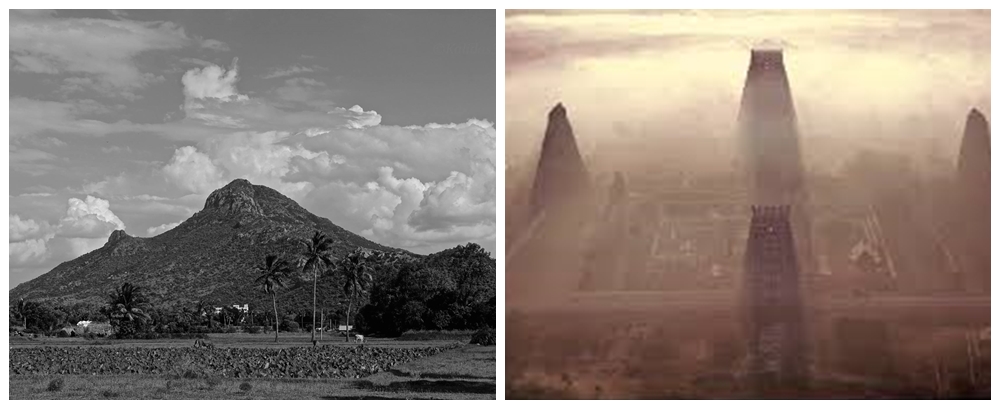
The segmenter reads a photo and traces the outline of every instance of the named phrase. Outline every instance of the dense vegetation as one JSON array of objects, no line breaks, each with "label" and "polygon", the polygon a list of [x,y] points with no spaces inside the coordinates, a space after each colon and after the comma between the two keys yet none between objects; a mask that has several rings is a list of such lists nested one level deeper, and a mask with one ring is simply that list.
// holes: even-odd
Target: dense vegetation
[{"label": "dense vegetation", "polygon": [[[495,328],[495,261],[480,245],[468,244],[424,257],[387,252],[356,250],[335,261],[332,267],[317,275],[320,299],[328,300],[320,305],[318,328],[335,329],[349,318],[359,333],[394,337],[411,330],[453,330]],[[275,323],[282,332],[312,331],[313,311],[308,303],[288,301],[282,278],[295,273],[294,264],[277,257],[269,257],[252,276],[276,269],[281,270],[273,276],[267,303],[251,304],[247,311],[208,300],[162,305],[150,301],[144,288],[126,282],[106,297],[105,304],[99,308],[88,304],[58,305],[21,299],[10,306],[10,323],[24,327],[29,332],[57,335],[60,330],[85,320],[111,322],[116,336],[126,338],[154,338],[191,334],[233,332],[257,333],[274,331]],[[371,272],[372,280],[356,278],[360,272]],[[266,280],[257,280],[262,288]]]},{"label": "dense vegetation", "polygon": [[388,336],[396,336],[408,330],[444,330],[494,328],[496,307],[495,286],[495,262],[483,248],[475,244],[469,244],[421,258],[413,257],[387,257],[379,262],[375,284],[371,291],[368,304],[362,308],[357,324],[360,331]]}]

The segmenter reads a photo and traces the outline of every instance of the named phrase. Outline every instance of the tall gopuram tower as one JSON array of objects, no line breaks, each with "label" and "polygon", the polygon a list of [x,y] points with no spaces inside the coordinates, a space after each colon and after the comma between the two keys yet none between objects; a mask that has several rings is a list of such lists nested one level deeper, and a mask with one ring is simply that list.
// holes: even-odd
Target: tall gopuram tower
[{"label": "tall gopuram tower", "polygon": [[958,203],[955,227],[959,236],[958,252],[964,287],[969,291],[990,294],[990,133],[989,124],[984,115],[974,108],[967,117],[957,165]]},{"label": "tall gopuram tower", "polygon": [[790,216],[792,211],[788,205],[780,206],[752,206],[752,216],[744,259],[743,304],[745,334],[748,343],[749,363],[748,374],[752,384],[761,392],[780,390],[795,390],[807,384],[808,378],[799,267]]},{"label": "tall gopuram tower", "polygon": [[531,194],[531,204],[533,212],[538,212],[548,207],[558,207],[570,202],[588,190],[590,184],[589,175],[578,149],[573,130],[567,117],[567,112],[564,106],[560,102],[548,113],[548,123],[542,145]]},{"label": "tall gopuram tower", "polygon": [[532,223],[522,232],[522,236],[507,252],[507,300],[528,303],[554,303],[579,288],[581,266],[583,262],[584,247],[595,212],[590,177],[578,149],[565,107],[558,103],[548,114],[548,122],[542,143],[530,197]]},{"label": "tall gopuram tower", "polygon": [[813,251],[811,222],[808,210],[808,198],[804,183],[804,174],[796,115],[781,49],[775,48],[759,48],[752,51],[744,87],[738,121],[739,142],[741,147],[740,167],[746,179],[749,195],[750,205],[761,206],[791,205],[791,221],[802,271],[807,274],[814,272],[816,263]]}]

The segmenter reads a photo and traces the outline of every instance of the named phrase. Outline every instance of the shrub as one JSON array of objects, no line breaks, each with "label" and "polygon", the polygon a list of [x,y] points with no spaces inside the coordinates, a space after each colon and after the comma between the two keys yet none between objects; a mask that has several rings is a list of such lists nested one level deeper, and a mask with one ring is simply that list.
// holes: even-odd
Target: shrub
[{"label": "shrub", "polygon": [[50,381],[47,387],[47,390],[51,392],[56,392],[61,391],[64,385],[64,380],[61,378],[55,378]]},{"label": "shrub", "polygon": [[258,334],[262,332],[262,328],[259,326],[248,326],[247,328],[246,326],[246,331],[251,334]]},{"label": "shrub", "polygon": [[205,382],[209,389],[213,389],[221,383],[221,380],[218,378],[211,377],[213,378],[207,378]]},{"label": "shrub", "polygon": [[240,384],[239,388],[241,391],[248,392],[252,389],[252,385],[251,384],[247,382],[244,382]]},{"label": "shrub", "polygon": [[299,332],[300,327],[298,323],[293,321],[286,321],[281,324],[281,329],[288,332]]},{"label": "shrub", "polygon": [[495,329],[489,328],[485,328],[476,332],[472,337],[470,344],[476,344],[485,346],[489,346],[496,345],[496,334]]}]

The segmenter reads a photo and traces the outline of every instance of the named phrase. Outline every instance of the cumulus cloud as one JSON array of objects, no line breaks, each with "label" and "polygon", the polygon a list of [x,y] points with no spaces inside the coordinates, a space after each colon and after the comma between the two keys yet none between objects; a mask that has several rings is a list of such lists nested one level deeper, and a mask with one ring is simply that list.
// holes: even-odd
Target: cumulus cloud
[{"label": "cumulus cloud", "polygon": [[159,234],[172,229],[180,224],[180,222],[175,222],[173,223],[166,223],[161,225],[148,228],[146,232],[148,236],[155,236]]},{"label": "cumulus cloud", "polygon": [[43,228],[47,229],[48,226],[44,223],[40,224],[34,220],[30,219],[21,219],[20,215],[12,214],[9,217],[9,241],[13,243],[30,239],[36,238],[44,233]]},{"label": "cumulus cloud", "polygon": [[375,110],[366,111],[358,105],[355,105],[348,109],[340,108],[336,108],[328,113],[341,115],[347,119],[347,127],[357,129],[379,125],[381,121],[381,117]]},{"label": "cumulus cloud", "polygon": [[200,99],[212,98],[219,99],[230,99],[245,100],[248,96],[237,94],[236,83],[239,79],[238,72],[238,58],[233,58],[232,67],[228,69],[216,65],[212,65],[187,71],[182,78],[182,82],[185,96],[189,98]]},{"label": "cumulus cloud", "polygon": [[55,264],[75,258],[101,247],[107,240],[112,231],[126,228],[125,224],[110,208],[110,201],[92,196],[88,196],[83,199],[71,198],[67,201],[65,214],[56,224],[23,218],[16,214],[10,214],[10,266],[11,270],[44,266],[50,268]]},{"label": "cumulus cloud", "polygon": [[66,237],[89,238],[97,238],[106,237],[112,230],[125,230],[125,225],[110,209],[109,201],[88,195],[85,199],[70,198],[68,204],[66,215],[59,223],[59,234]]},{"label": "cumulus cloud", "polygon": [[215,165],[209,157],[192,146],[186,146],[176,150],[170,162],[163,168],[163,172],[167,179],[175,185],[192,193],[202,193],[209,192],[224,185],[223,174]]},{"label": "cumulus cloud", "polygon": [[22,265],[27,265],[36,264],[42,262],[46,259],[47,248],[46,244],[48,240],[42,239],[31,239],[15,242],[10,242],[9,247],[10,263],[11,267]]},{"label": "cumulus cloud", "polygon": [[[178,149],[162,172],[177,186],[189,192],[205,194],[237,177],[274,188],[337,224],[384,244],[419,251],[434,251],[473,240],[485,243],[495,236],[495,128],[487,121],[471,120],[466,123],[404,127],[384,126],[378,124],[319,128],[302,126],[286,131],[243,131],[219,134],[208,138],[193,146]],[[378,115],[359,106],[337,109],[337,115]]]}]

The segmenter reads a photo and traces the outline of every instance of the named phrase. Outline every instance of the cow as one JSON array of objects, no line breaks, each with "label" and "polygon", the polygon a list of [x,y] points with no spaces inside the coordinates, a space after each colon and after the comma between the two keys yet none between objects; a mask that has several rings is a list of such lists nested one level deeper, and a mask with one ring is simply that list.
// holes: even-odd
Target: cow
[{"label": "cow", "polygon": [[364,341],[364,336],[360,334],[356,334],[355,337],[355,342],[362,343],[363,345]]}]

